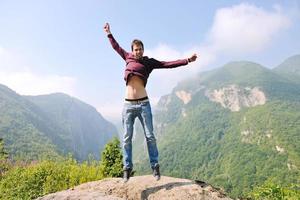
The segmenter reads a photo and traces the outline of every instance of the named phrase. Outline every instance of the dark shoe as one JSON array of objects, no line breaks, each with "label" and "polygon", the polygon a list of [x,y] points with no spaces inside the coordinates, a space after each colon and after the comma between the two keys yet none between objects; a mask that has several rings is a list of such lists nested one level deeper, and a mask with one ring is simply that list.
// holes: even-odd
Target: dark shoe
[{"label": "dark shoe", "polygon": [[123,180],[125,184],[129,179],[131,175],[132,171],[132,169],[128,168],[130,169],[124,169],[123,172]]},{"label": "dark shoe", "polygon": [[152,168],[153,170],[153,175],[157,181],[160,180],[161,175],[160,172],[159,168],[159,164],[157,164]]}]

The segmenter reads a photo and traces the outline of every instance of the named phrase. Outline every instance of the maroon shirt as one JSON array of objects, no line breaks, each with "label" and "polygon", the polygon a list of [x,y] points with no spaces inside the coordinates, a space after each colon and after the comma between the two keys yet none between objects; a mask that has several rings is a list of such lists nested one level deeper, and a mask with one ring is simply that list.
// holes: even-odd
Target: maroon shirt
[{"label": "maroon shirt", "polygon": [[136,75],[140,77],[141,77],[144,82],[145,87],[146,86],[148,78],[153,69],[166,68],[173,68],[189,64],[187,59],[182,59],[174,61],[167,62],[163,61],[159,61],[155,59],[146,57],[145,55],[142,59],[136,59],[133,54],[126,51],[121,47],[119,45],[115,39],[114,38],[112,34],[109,34],[108,37],[112,46],[122,58],[126,61],[126,65],[124,79],[126,82],[126,86],[128,82],[131,75]]}]

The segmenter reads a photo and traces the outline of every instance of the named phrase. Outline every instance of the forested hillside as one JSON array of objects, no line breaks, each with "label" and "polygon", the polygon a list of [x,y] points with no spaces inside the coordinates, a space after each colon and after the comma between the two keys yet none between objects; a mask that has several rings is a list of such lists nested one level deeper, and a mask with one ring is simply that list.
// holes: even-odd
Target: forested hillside
[{"label": "forested hillside", "polygon": [[69,153],[73,154],[76,159],[81,160],[87,159],[88,155],[90,154],[98,158],[101,151],[107,141],[117,134],[117,130],[111,123],[107,121],[92,107],[84,103],[79,100],[64,94],[55,94],[39,96],[21,96],[4,85],[0,85],[0,138],[3,138],[4,144],[8,152],[11,159],[16,160],[35,160],[49,158],[53,159],[61,157]]},{"label": "forested hillside", "polygon": [[[195,77],[180,83],[173,89],[172,93],[161,98],[155,110],[155,131],[157,135],[160,154],[160,160],[162,173],[171,176],[204,180],[224,188],[228,192],[235,197],[247,194],[255,187],[270,181],[279,184],[286,185],[300,183],[300,132],[300,84],[275,70],[271,70],[253,62],[232,62],[208,72],[201,73]],[[143,133],[137,133],[135,139],[134,153],[137,171],[141,173],[149,172],[148,156],[144,149]],[[299,68],[298,57],[294,56],[286,63],[296,63]]]}]

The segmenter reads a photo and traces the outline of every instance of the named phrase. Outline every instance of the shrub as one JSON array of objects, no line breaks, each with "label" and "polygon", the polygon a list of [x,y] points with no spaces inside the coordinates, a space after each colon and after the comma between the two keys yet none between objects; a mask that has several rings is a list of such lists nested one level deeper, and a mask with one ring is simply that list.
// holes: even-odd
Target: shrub
[{"label": "shrub", "polygon": [[120,141],[116,137],[111,140],[111,141],[107,143],[102,153],[101,158],[101,164],[103,168],[103,175],[106,177],[120,177],[122,174],[122,167],[123,169],[122,158],[123,158],[120,146]]}]

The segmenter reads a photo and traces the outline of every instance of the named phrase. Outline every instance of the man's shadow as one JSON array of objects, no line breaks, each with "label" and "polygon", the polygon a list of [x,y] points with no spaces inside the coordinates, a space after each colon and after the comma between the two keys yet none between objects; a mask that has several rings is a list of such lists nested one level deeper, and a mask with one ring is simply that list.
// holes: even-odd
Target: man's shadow
[{"label": "man's shadow", "polygon": [[196,184],[202,187],[203,188],[207,186],[208,186],[208,184],[204,182],[200,181],[194,181],[189,182],[176,182],[170,183],[163,185],[154,187],[150,187],[146,189],[141,192],[141,199],[144,200],[148,200],[148,198],[151,194],[155,193],[161,189],[170,190],[175,187],[178,187],[187,185],[191,185]]}]

